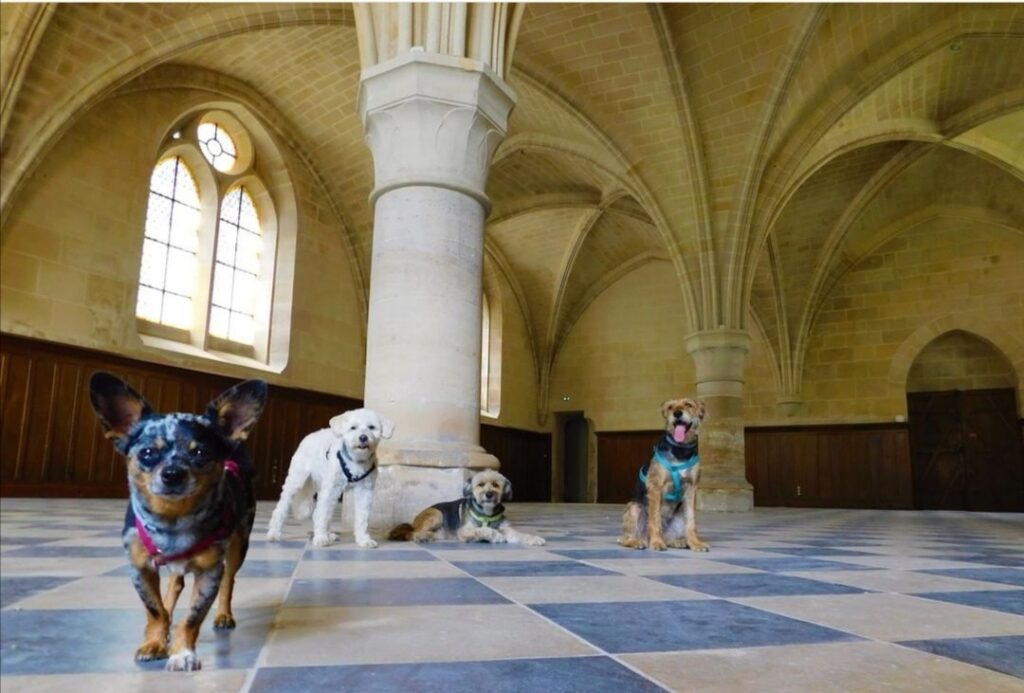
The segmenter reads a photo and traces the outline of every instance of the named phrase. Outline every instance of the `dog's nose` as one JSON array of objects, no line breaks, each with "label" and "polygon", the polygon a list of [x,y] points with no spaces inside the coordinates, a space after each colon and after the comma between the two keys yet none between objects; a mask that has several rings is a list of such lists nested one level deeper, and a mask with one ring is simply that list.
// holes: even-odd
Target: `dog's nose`
[{"label": "dog's nose", "polygon": [[184,468],[176,466],[170,466],[162,469],[160,475],[163,482],[169,486],[174,486],[180,484],[185,478],[187,476],[187,472]]},{"label": "dog's nose", "polygon": [[362,433],[359,437],[359,441],[362,443],[366,443],[368,440],[368,436]]},{"label": "dog's nose", "polygon": [[678,410],[674,412],[675,419],[676,418],[682,418],[682,411],[678,411]]},{"label": "dog's nose", "polygon": [[484,496],[488,499],[493,499],[495,496],[495,492],[493,491],[487,491]]}]

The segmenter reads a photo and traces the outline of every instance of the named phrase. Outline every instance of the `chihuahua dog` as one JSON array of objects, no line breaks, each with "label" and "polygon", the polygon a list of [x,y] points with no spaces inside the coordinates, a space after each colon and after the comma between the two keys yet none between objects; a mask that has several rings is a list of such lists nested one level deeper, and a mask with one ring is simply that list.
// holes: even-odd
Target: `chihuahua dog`
[{"label": "chihuahua dog", "polygon": [[[202,415],[184,413],[156,414],[142,396],[117,377],[101,372],[93,375],[90,382],[90,402],[118,452],[126,457],[130,496],[122,538],[132,570],[132,581],[148,614],[144,640],[134,655],[137,662],[167,658],[166,670],[191,671],[202,668],[194,650],[199,629],[215,598],[220,597],[214,628],[234,629],[231,601],[235,577],[245,558],[255,514],[253,470],[242,444],[262,412],[267,396],[267,384],[257,379],[237,384],[213,400]],[[188,616],[178,626],[168,650],[171,615],[183,589],[186,572],[195,576]],[[159,568],[167,567],[171,574],[166,594],[161,600]]]}]

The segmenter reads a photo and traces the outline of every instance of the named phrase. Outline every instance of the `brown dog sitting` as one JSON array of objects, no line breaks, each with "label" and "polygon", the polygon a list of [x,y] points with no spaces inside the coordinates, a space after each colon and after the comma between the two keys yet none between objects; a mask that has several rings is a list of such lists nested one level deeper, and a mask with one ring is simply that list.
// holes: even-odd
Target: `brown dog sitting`
[{"label": "brown dog sitting", "polygon": [[705,551],[710,547],[698,538],[696,527],[696,502],[700,472],[698,449],[698,438],[701,424],[706,415],[704,402],[687,399],[665,401],[660,409],[665,420],[665,435],[654,447],[652,458],[641,468],[633,499],[628,503],[623,518],[623,533],[618,542],[622,546],[638,549],[650,548],[662,552],[669,547]]}]

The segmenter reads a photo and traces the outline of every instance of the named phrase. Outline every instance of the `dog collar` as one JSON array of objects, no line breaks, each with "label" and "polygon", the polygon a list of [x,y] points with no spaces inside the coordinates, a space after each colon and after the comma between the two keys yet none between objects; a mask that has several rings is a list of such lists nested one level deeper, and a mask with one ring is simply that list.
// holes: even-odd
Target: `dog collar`
[{"label": "dog collar", "polygon": [[666,451],[670,451],[673,458],[677,460],[687,460],[697,453],[698,445],[698,440],[691,443],[677,443],[670,435],[666,433],[662,440],[658,444],[656,448]]},{"label": "dog collar", "polygon": [[[665,441],[653,447],[654,458],[669,472],[673,482],[673,491],[664,493],[664,501],[672,503],[679,503],[682,499],[683,485],[681,477],[682,473],[697,465],[701,461],[697,452],[697,442],[684,446],[672,446],[682,448],[689,448],[690,455],[687,459],[680,461],[666,459],[662,447]],[[646,485],[647,475],[642,467],[639,474],[640,483]]]},{"label": "dog collar", "polygon": [[[215,530],[201,539],[186,550],[172,554],[166,554],[160,551],[150,536],[143,523],[138,512],[134,511],[137,534],[146,551],[150,555],[155,566],[159,567],[170,562],[187,559],[201,552],[215,543],[227,537],[230,533],[234,520],[233,503],[226,503],[223,510],[221,522]],[[237,462],[228,460],[224,462],[224,471],[238,478],[240,472]]]},{"label": "dog collar", "polygon": [[481,526],[488,528],[498,525],[504,520],[504,510],[503,506],[499,504],[496,514],[490,515],[485,515],[474,508],[474,503],[468,504],[468,510],[473,520]]},{"label": "dog collar", "polygon": [[376,464],[375,456],[368,470],[358,476],[353,475],[346,464],[345,457],[342,452],[347,450],[343,443],[343,447],[337,451],[337,457],[339,461],[341,469],[347,480],[351,484],[362,480],[375,470]]}]

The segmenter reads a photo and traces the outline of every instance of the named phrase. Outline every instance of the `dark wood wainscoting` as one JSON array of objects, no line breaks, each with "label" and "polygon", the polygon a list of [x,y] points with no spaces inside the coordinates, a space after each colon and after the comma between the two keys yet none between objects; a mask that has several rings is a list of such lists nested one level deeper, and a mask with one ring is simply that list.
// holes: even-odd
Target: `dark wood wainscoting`
[{"label": "dark wood wainscoting", "polygon": [[913,496],[907,424],[896,423],[819,426],[769,427],[748,427],[745,431],[746,465],[747,479],[755,488],[755,506],[772,506],[899,509],[913,508]]},{"label": "dark wood wainscoting", "polygon": [[598,486],[597,503],[625,503],[631,498],[637,478],[638,471],[644,462],[651,458],[653,446],[664,433],[661,429],[647,431],[621,431],[597,433],[598,449]]},{"label": "dark wood wainscoting", "polygon": [[[51,497],[126,497],[127,491],[123,459],[114,452],[111,442],[105,439],[88,401],[88,380],[92,373],[101,369],[116,374],[142,393],[157,411],[200,411],[209,401],[238,380],[219,376],[117,356],[112,354],[5,334],[0,337],[0,495]],[[361,405],[361,400],[271,385],[268,404],[247,445],[257,471],[256,490],[260,499],[276,499],[294,449],[305,435],[324,426],[335,414]],[[548,502],[551,495],[551,435],[482,424],[481,444],[501,460],[503,473],[512,480],[516,500]]]},{"label": "dark wood wainscoting", "polygon": [[551,434],[533,432],[485,424],[481,424],[480,433],[481,445],[501,461],[501,472],[511,481],[513,488],[513,500],[523,502],[551,502]]},{"label": "dark wood wainscoting", "polygon": [[[0,349],[0,496],[126,497],[124,460],[114,453],[111,443],[105,439],[89,404],[88,379],[95,370],[106,370],[120,376],[144,396],[157,411],[199,411],[215,396],[232,385],[236,379],[140,361],[99,352],[3,334]],[[297,389],[271,386],[268,406],[247,445],[257,470],[257,495],[264,499],[276,498],[293,451],[304,435],[323,426],[338,412],[360,406],[359,400]]]}]

